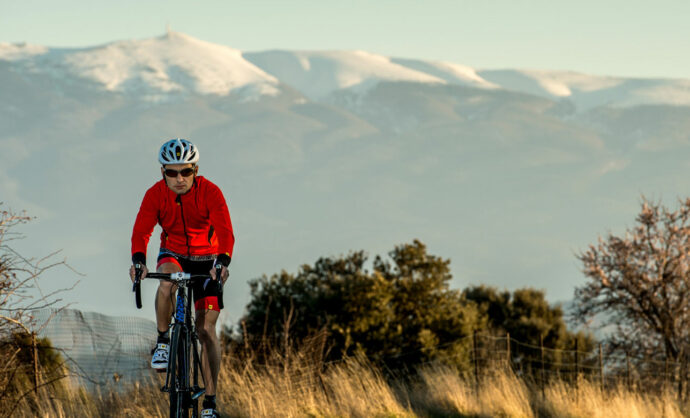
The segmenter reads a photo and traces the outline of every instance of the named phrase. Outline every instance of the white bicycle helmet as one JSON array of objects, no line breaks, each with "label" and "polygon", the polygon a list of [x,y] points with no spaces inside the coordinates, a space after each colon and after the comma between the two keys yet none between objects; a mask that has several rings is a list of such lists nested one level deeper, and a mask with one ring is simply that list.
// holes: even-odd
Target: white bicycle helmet
[{"label": "white bicycle helmet", "polygon": [[163,165],[170,164],[184,164],[189,163],[196,164],[199,159],[199,152],[195,145],[185,139],[176,138],[168,141],[163,144],[160,149],[158,158],[160,163]]}]

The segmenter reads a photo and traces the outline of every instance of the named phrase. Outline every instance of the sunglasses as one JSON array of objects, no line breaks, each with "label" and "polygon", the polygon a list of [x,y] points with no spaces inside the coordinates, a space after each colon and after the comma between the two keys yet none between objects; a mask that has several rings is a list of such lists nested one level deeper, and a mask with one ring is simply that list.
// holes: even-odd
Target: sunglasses
[{"label": "sunglasses", "polygon": [[193,168],[185,168],[179,171],[171,169],[166,169],[164,170],[164,174],[168,177],[175,178],[179,175],[181,175],[184,177],[188,177],[195,173],[195,169]]}]

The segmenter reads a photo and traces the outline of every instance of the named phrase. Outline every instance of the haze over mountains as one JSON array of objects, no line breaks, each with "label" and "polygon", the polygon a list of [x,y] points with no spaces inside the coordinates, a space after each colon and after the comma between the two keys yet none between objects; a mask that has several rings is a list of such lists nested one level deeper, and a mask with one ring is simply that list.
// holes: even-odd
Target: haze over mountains
[{"label": "haze over mountains", "polygon": [[[123,41],[90,48],[68,49],[0,43],[0,201],[39,217],[24,229],[29,238],[16,244],[26,255],[42,255],[60,248],[72,266],[87,275],[67,299],[80,302],[73,307],[111,314],[135,314],[151,318],[154,282],[145,287],[145,311],[135,311],[127,278],[131,227],[144,191],[159,178],[155,152],[164,140],[177,136],[193,139],[201,150],[201,173],[220,185],[228,198],[237,236],[227,304],[230,317],[236,320],[248,299],[246,280],[315,261],[319,257],[365,248],[373,257],[416,237],[427,244],[431,253],[451,259],[455,287],[484,283],[512,289],[525,286],[544,288],[551,300],[569,299],[582,277],[574,254],[609,231],[619,233],[633,223],[642,193],[673,206],[677,197],[686,197],[690,184],[690,79],[631,79],[539,70],[478,70],[461,64],[386,57],[362,51],[273,51],[245,52],[171,32],[159,38]],[[74,281],[76,275],[65,269],[51,272],[49,281],[58,288]],[[159,245],[156,231],[149,247],[149,268]]]}]

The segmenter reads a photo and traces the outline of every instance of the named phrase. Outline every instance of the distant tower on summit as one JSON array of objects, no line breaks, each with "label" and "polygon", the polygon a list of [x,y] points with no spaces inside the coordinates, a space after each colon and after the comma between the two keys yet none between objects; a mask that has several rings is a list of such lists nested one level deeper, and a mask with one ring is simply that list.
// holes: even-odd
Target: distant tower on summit
[{"label": "distant tower on summit", "polygon": [[170,23],[166,23],[166,34],[168,38],[171,37],[172,33],[172,31]]}]

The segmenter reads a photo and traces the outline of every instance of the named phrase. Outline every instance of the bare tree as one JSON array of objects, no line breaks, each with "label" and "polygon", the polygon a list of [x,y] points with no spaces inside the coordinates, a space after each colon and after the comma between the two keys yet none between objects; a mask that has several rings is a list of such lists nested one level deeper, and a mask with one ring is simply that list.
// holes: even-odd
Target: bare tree
[{"label": "bare tree", "polygon": [[[47,293],[43,292],[38,280],[45,271],[58,266],[63,266],[71,269],[64,260],[55,262],[54,257],[58,251],[38,259],[25,257],[13,249],[11,245],[12,241],[23,238],[22,234],[12,231],[15,226],[29,222],[32,218],[23,213],[18,214],[10,210],[0,209],[0,335],[5,335],[9,332],[20,331],[31,332],[30,328],[34,325],[32,313],[38,310],[56,306],[61,300],[58,295],[68,289],[61,289]],[[4,204],[0,201],[0,207]]]},{"label": "bare tree", "polygon": [[[68,288],[47,293],[43,292],[39,284],[39,278],[46,270],[59,266],[70,268],[64,261],[53,261],[56,252],[40,259],[26,258],[12,248],[11,242],[23,237],[12,229],[33,219],[24,213],[18,214],[10,210],[3,209],[0,201],[0,406],[16,405],[16,401],[22,398],[31,391],[35,391],[39,387],[67,376],[63,373],[52,373],[45,382],[40,382],[39,358],[41,350],[45,349],[47,341],[38,341],[37,334],[46,323],[36,324],[33,314],[38,310],[51,307],[58,307],[61,300],[58,295]],[[29,390],[22,389],[17,382],[25,378],[28,373],[33,376]],[[26,365],[26,357],[31,358],[32,365]],[[1,410],[10,411],[3,406]],[[61,363],[58,368],[63,368]]]},{"label": "bare tree", "polygon": [[634,227],[627,230],[624,236],[609,235],[605,238],[600,237],[597,244],[578,254],[578,258],[584,265],[583,272],[589,280],[575,291],[576,318],[584,322],[598,316],[603,325],[614,328],[608,340],[613,348],[640,356],[661,356],[677,361],[687,349],[689,340],[690,298],[688,285],[690,277],[690,199],[680,202],[680,209],[672,211],[643,197],[641,208]]},{"label": "bare tree", "polygon": [[14,307],[22,298],[21,291],[22,285],[18,286],[18,281],[26,281],[24,280],[19,280],[16,269],[20,258],[11,248],[8,243],[10,240],[17,239],[17,235],[12,232],[12,228],[19,224],[28,222],[31,218],[25,215],[19,215],[8,210],[1,210],[0,215],[0,330],[0,334],[6,335],[18,327],[28,331],[26,324],[27,319],[21,309],[15,309]]}]

